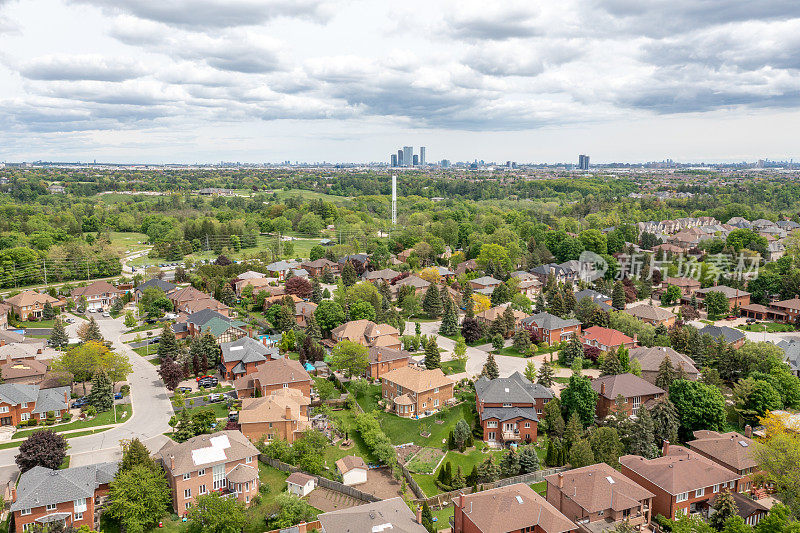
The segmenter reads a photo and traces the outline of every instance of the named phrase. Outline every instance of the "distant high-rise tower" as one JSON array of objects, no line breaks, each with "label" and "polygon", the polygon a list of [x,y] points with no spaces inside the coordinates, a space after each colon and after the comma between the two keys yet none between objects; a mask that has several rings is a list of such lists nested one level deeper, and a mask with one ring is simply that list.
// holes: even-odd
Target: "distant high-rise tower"
[{"label": "distant high-rise tower", "polygon": [[390,166],[393,167],[397,167],[398,159],[397,154],[391,154],[390,162]]},{"label": "distant high-rise tower", "polygon": [[421,166],[425,166],[426,164],[426,147],[422,146],[420,147],[419,160],[419,165]]},{"label": "distant high-rise tower", "polygon": [[398,150],[396,158],[397,158],[397,166],[403,166],[403,150]]},{"label": "distant high-rise tower", "polygon": [[589,161],[590,159],[588,155],[584,155],[583,154],[579,155],[579,164],[578,166],[580,170],[589,170]]},{"label": "distant high-rise tower", "polygon": [[413,154],[413,166],[419,166],[420,162],[419,157],[420,156],[415,154],[414,156]]},{"label": "distant high-rise tower", "polygon": [[396,179],[397,179],[396,175],[392,175],[392,224],[395,225],[397,220],[397,213],[396,209],[397,197],[397,186]]},{"label": "distant high-rise tower", "polygon": [[413,165],[413,147],[409,146],[404,146],[402,151],[403,153],[403,159],[402,166],[408,167]]}]

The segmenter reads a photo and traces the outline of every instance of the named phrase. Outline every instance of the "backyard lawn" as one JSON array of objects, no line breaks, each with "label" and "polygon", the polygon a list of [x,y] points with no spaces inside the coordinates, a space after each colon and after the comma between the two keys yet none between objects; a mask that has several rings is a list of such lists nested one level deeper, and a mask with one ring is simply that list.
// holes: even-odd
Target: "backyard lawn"
[{"label": "backyard lawn", "polygon": [[441,369],[446,375],[462,373],[465,372],[465,361],[451,360],[452,361],[441,362]]},{"label": "backyard lawn", "polygon": [[[38,426],[33,428],[16,431],[12,436],[12,439],[26,438],[33,432],[44,428],[53,430],[55,432],[60,432],[94,427],[104,425],[114,424],[114,414],[112,410],[99,414],[92,419],[86,420],[77,420],[63,424],[51,426]],[[132,411],[132,406],[129,404],[116,405],[117,423],[121,423],[130,418]]]},{"label": "backyard lawn", "polygon": [[[437,471],[433,475],[419,474],[413,474],[412,476],[428,497],[434,496],[442,491],[436,486],[435,482],[436,476],[441,468],[449,461],[451,464],[452,472],[455,473],[460,466],[465,477],[472,471],[473,467],[482,463],[488,455],[493,455],[495,464],[499,464],[501,457],[507,452],[504,450],[483,451],[480,449],[476,448],[463,453],[452,450],[448,452]],[[479,442],[478,447],[483,449],[483,444]]]},{"label": "backyard lawn", "polygon": [[737,326],[737,328],[745,331],[756,332],[764,332],[766,327],[766,332],[770,333],[783,332],[790,332],[795,331],[795,327],[791,324],[772,322],[761,322],[763,323],[746,324]]}]

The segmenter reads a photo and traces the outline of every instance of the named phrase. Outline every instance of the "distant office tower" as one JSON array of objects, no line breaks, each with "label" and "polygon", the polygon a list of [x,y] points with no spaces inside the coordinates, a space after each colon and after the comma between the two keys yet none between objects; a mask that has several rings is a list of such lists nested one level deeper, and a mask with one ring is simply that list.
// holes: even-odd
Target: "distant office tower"
[{"label": "distant office tower", "polygon": [[588,155],[579,155],[579,169],[584,170],[589,170],[589,161],[590,159]]},{"label": "distant office tower", "polygon": [[403,150],[398,150],[396,158],[397,160],[397,166],[403,166],[404,162],[403,161]]},{"label": "distant office tower", "polygon": [[449,168],[450,166],[450,160],[444,159],[440,162],[442,168]]},{"label": "distant office tower", "polygon": [[413,154],[413,166],[419,166],[420,162],[419,157],[420,156],[415,154],[414,156]]},{"label": "distant office tower", "polygon": [[426,147],[422,146],[420,147],[419,160],[419,165],[424,166],[426,165]]},{"label": "distant office tower", "polygon": [[398,159],[398,158],[397,154],[391,154],[391,156],[390,163],[391,167],[397,167]]},{"label": "distant office tower", "polygon": [[412,166],[413,162],[413,147],[409,146],[405,146],[402,151],[403,153],[403,159],[402,166]]}]

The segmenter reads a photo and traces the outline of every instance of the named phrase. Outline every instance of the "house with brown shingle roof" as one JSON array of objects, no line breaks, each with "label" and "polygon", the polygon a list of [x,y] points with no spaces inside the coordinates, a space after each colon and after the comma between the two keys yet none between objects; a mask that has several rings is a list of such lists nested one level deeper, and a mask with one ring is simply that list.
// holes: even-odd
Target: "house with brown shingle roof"
[{"label": "house with brown shingle roof", "polygon": [[565,516],[542,496],[525,484],[519,483],[467,495],[461,494],[454,501],[453,533],[500,533],[515,532],[560,533],[577,532],[579,527]]},{"label": "house with brown shingle roof", "polygon": [[651,400],[656,399],[665,394],[664,390],[641,378],[629,373],[604,376],[592,380],[591,386],[594,391],[598,393],[596,412],[597,417],[601,419],[610,414],[616,412],[618,408],[616,401],[619,396],[625,399],[624,407],[629,415],[635,416],[642,405]]},{"label": "house with brown shingle roof", "polygon": [[365,462],[360,456],[352,455],[348,455],[336,461],[336,466],[338,471],[342,476],[344,486],[349,486],[366,483],[368,474],[368,468]]},{"label": "house with brown shingle roof", "polygon": [[427,289],[430,284],[430,282],[422,278],[415,275],[410,275],[395,282],[395,284],[390,286],[390,288],[393,297],[397,297],[401,287],[407,286],[413,287],[416,295],[421,296]]},{"label": "house with brown shingle roof", "polygon": [[656,515],[660,514],[670,519],[676,518],[680,515],[697,512],[707,513],[710,499],[724,490],[734,490],[737,481],[741,476],[687,448],[670,444],[665,440],[661,458],[647,459],[640,456],[628,455],[620,457],[621,473],[633,481],[654,494],[651,514]]},{"label": "house with brown shingle roof", "polygon": [[198,435],[182,443],[170,440],[155,454],[163,466],[170,485],[174,511],[180,514],[185,513],[199,496],[215,492],[225,495],[231,495],[247,507],[258,492],[259,485],[258,466],[258,449],[239,431],[226,430],[210,434]]},{"label": "house with brown shingle roof", "polygon": [[29,317],[33,317],[37,319],[41,318],[45,304],[48,303],[54,308],[59,308],[64,306],[64,302],[47,294],[40,293],[31,290],[27,290],[5,300],[5,303],[10,306],[14,314],[26,321]]},{"label": "house with brown shingle roof", "polygon": [[369,347],[384,347],[396,349],[401,349],[401,343],[398,330],[388,324],[377,324],[369,320],[363,319],[346,322],[331,331],[332,342],[336,343],[346,340]]},{"label": "house with brown shingle roof", "polygon": [[321,258],[313,261],[306,261],[301,263],[301,267],[308,271],[309,275],[316,278],[322,276],[326,268],[333,274],[339,273],[339,264],[326,258]]},{"label": "house with brown shingle roof", "polygon": [[616,350],[621,347],[628,348],[633,348],[636,344],[636,340],[615,329],[607,328],[599,326],[591,326],[583,331],[581,337],[581,341],[584,347],[590,346],[598,348],[602,352],[608,352],[612,350]]},{"label": "house with brown shingle roof", "polygon": [[637,306],[619,311],[635,317],[644,322],[656,326],[663,324],[667,327],[672,327],[676,319],[676,315],[665,309],[647,304],[643,304]]},{"label": "house with brown shingle roof", "polygon": [[409,366],[405,366],[388,372],[382,376],[382,397],[391,403],[392,411],[399,416],[407,418],[423,416],[436,412],[453,399],[454,382],[443,373],[441,369],[425,369]]},{"label": "house with brown shingle roof", "polygon": [[378,379],[391,370],[408,366],[411,355],[407,350],[383,347],[370,347],[368,354],[369,366],[366,372],[366,376],[372,379]]},{"label": "house with brown shingle roof", "polygon": [[719,285],[710,287],[698,289],[694,292],[698,300],[699,299],[701,303],[705,301],[706,296],[711,292],[719,292],[723,294],[728,301],[729,309],[733,309],[735,307],[741,308],[750,304],[751,293],[743,290],[723,285]]},{"label": "house with brown shingle roof", "polygon": [[[503,316],[506,310],[509,306],[509,304],[503,304],[485,310],[475,315],[475,319],[486,328],[490,328],[496,319],[503,319]],[[521,311],[512,308],[515,320],[515,328],[519,327],[522,321],[530,315]]]},{"label": "house with brown shingle roof", "polygon": [[300,390],[304,396],[310,398],[312,380],[310,376],[299,362],[286,358],[265,361],[258,367],[257,371],[234,380],[234,387],[239,398],[247,398],[256,396],[256,391],[260,391],[262,398],[276,391],[285,388],[292,388]]},{"label": "house with brown shingle roof", "polygon": [[377,284],[384,281],[388,283],[393,279],[400,275],[401,273],[392,269],[385,269],[373,271],[366,271],[362,276],[363,280],[372,282],[373,284]]},{"label": "house with brown shingle roof", "polygon": [[82,298],[86,298],[86,310],[93,311],[106,309],[113,305],[116,300],[122,296],[123,292],[113,285],[103,280],[99,280],[82,287],[77,287],[72,290],[70,294],[71,298],[77,303]]},{"label": "house with brown shingle roof", "polygon": [[665,289],[671,285],[678,287],[681,291],[682,296],[691,297],[696,290],[700,289],[701,285],[700,281],[696,279],[688,277],[668,277],[663,280],[662,284]]},{"label": "house with brown shingle roof", "polygon": [[317,307],[316,303],[308,301],[295,302],[295,319],[299,327],[305,328],[308,324],[308,322],[313,315]]},{"label": "house with brown shingle roof", "polygon": [[634,348],[629,351],[630,360],[637,359],[641,366],[641,377],[651,383],[655,384],[659,369],[662,362],[665,358],[669,358],[671,364],[675,369],[682,368],[689,380],[696,381],[699,376],[699,371],[694,365],[694,361],[689,357],[676,351],[670,347],[656,346],[652,347],[638,347]]},{"label": "house with brown shingle roof", "polygon": [[310,404],[310,399],[297,389],[288,388],[278,390],[265,397],[247,398],[243,399],[238,421],[242,432],[249,440],[256,442],[262,439],[266,442],[281,440],[291,444],[308,429],[307,409]]},{"label": "house with brown shingle roof", "polygon": [[748,492],[751,488],[753,475],[759,472],[758,464],[754,458],[753,453],[756,443],[752,439],[752,429],[747,425],[745,435],[736,432],[720,433],[708,430],[694,431],[695,440],[686,443],[689,449],[742,476],[737,482],[736,492]]},{"label": "house with brown shingle roof", "polygon": [[618,524],[626,522],[632,527],[649,526],[651,518],[651,505],[654,494],[636,483],[604,462],[558,473],[546,477],[547,489],[546,500],[569,519],[578,525],[581,532],[592,533],[602,530],[612,530]]}]

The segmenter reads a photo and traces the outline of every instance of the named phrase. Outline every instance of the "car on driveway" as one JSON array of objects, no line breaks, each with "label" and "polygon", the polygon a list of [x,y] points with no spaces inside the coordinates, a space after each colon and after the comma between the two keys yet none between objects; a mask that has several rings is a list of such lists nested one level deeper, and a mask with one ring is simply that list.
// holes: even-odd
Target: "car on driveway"
[{"label": "car on driveway", "polygon": [[81,397],[72,403],[71,407],[74,408],[81,408],[87,405],[88,405],[88,397]]},{"label": "car on driveway", "polygon": [[123,398],[123,394],[120,392],[118,392],[114,394],[114,399],[117,400],[121,399]]},{"label": "car on driveway", "polygon": [[214,377],[204,377],[198,381],[198,387],[203,388],[212,388],[218,386],[218,379]]},{"label": "car on driveway", "polygon": [[175,392],[184,393],[184,394],[189,393],[191,393],[193,389],[191,387],[185,386],[180,386],[182,387],[177,387],[175,390]]}]

